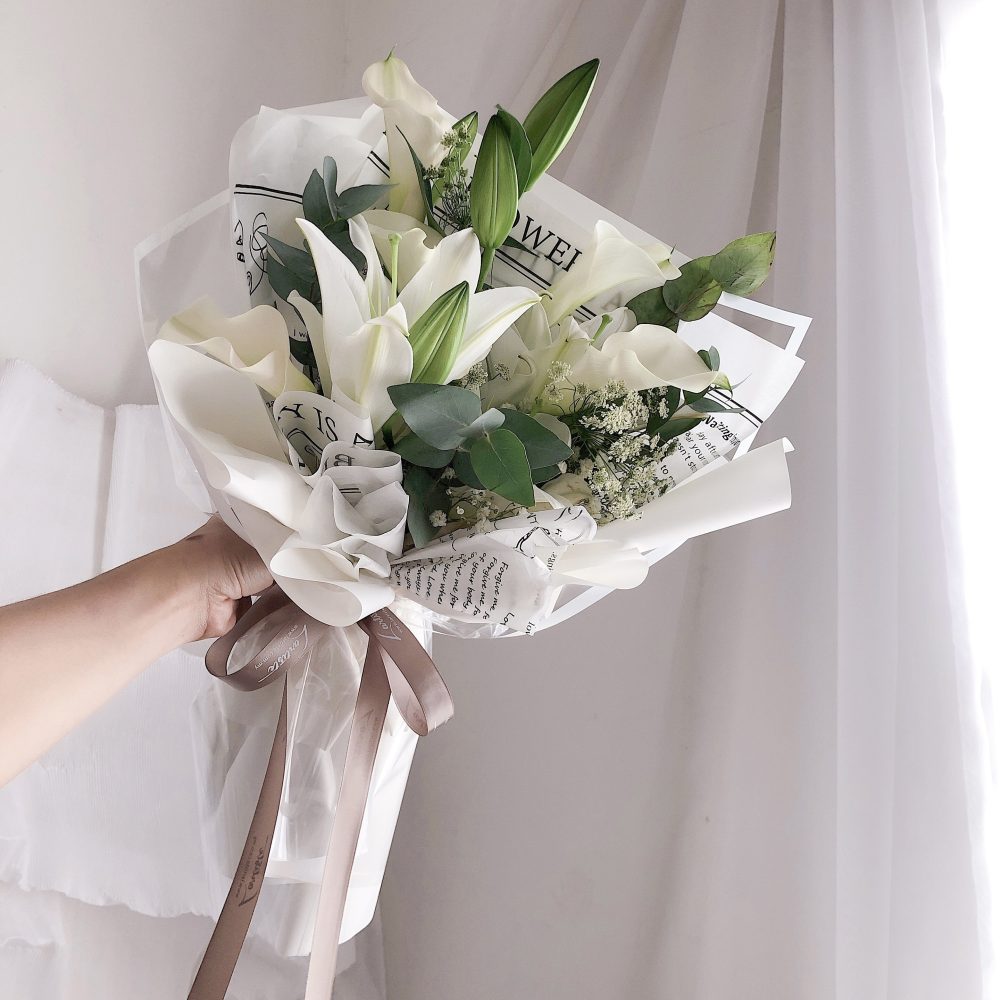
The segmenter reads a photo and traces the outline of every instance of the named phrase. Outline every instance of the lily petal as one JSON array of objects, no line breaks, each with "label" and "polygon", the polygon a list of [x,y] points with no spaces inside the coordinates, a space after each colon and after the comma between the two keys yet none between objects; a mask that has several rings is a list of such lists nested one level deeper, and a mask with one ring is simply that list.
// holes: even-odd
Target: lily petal
[{"label": "lily petal", "polygon": [[342,338],[338,342],[331,370],[333,386],[369,411],[374,428],[379,428],[396,410],[387,393],[388,386],[409,382],[412,372],[413,356],[407,333],[407,315],[402,305],[398,303],[384,315],[368,321],[351,336]]},{"label": "lily petal", "polygon": [[493,344],[519,317],[539,301],[538,295],[528,289],[516,286],[488,290],[474,294],[470,301],[466,330],[460,350],[447,381],[464,376],[472,366],[485,358]]},{"label": "lily petal", "polygon": [[398,234],[400,239],[397,249],[397,282],[399,287],[403,287],[410,282],[418,270],[426,264],[433,248],[442,240],[441,235],[422,222],[403,213],[374,209],[363,214],[378,252],[385,266],[390,266],[392,256],[390,234]]},{"label": "lily petal", "polygon": [[370,317],[383,314],[389,308],[389,283],[384,274],[380,258],[368,226],[364,219],[351,218],[348,223],[352,243],[366,259],[366,274],[364,280],[368,295]]},{"label": "lily petal", "polygon": [[316,226],[304,219],[297,219],[298,224],[305,236],[317,271],[323,307],[323,323],[328,357],[334,357],[333,346],[344,336],[350,335],[371,317],[368,290],[353,264],[346,257]]},{"label": "lily petal", "polygon": [[403,303],[410,323],[414,323],[440,295],[464,281],[473,289],[477,286],[480,266],[480,250],[478,241],[472,229],[467,229],[448,235],[432,250],[426,263],[399,293],[399,301]]}]

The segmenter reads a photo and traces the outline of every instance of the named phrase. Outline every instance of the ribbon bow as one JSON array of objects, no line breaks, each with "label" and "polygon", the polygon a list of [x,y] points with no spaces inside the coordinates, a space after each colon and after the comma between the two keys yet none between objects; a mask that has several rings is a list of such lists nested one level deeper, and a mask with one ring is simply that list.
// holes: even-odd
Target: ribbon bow
[{"label": "ribbon bow", "polygon": [[[448,720],[455,711],[451,697],[432,660],[411,631],[386,608],[358,622],[369,638],[349,739],[344,776],[337,802],[332,833],[323,872],[304,1000],[330,1000],[335,977],[337,953],[348,888],[376,756],[391,696],[406,723],[417,735],[425,735]],[[211,645],[204,660],[210,673],[241,690],[252,691],[282,679],[283,689],[276,729],[258,800],[234,879],[190,991],[187,1000],[224,1000],[260,891],[274,833],[283,781],[287,743],[287,671],[307,657],[312,639],[329,626],[308,616],[291,602],[276,585],[271,587],[241,616],[233,629]],[[248,662],[231,670],[229,660],[238,640],[265,618],[271,625],[269,640]]]}]

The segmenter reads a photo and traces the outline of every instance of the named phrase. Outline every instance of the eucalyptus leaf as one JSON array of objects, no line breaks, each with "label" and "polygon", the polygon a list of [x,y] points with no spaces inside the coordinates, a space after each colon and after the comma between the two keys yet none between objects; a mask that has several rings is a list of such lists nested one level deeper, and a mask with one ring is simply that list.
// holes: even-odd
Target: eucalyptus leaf
[{"label": "eucalyptus leaf", "polygon": [[530,507],[535,502],[530,468],[523,443],[510,431],[502,427],[475,441],[469,450],[472,467],[484,488],[525,507]]},{"label": "eucalyptus leaf", "polygon": [[[291,246],[268,234],[263,234],[269,248],[280,260],[289,271],[302,277],[316,278],[316,270],[311,255],[305,250]],[[269,257],[273,255],[269,253]]]},{"label": "eucalyptus leaf", "polygon": [[731,242],[711,259],[711,274],[724,290],[736,295],[745,296],[759,288],[767,278],[774,259],[776,233],[764,232],[741,237]]},{"label": "eucalyptus leaf", "polygon": [[635,315],[637,324],[651,324],[661,326],[667,326],[676,318],[667,306],[662,293],[662,288],[658,286],[638,294],[628,302],[627,306]]},{"label": "eucalyptus leaf", "polygon": [[455,454],[452,466],[458,479],[467,486],[474,489],[484,489],[483,484],[475,472],[472,466],[471,458],[468,452],[458,451]]},{"label": "eucalyptus leaf", "polygon": [[502,408],[504,428],[515,434],[524,446],[530,467],[534,470],[556,465],[570,457],[573,449],[554,433],[528,414],[509,408]]},{"label": "eucalyptus leaf", "polygon": [[347,189],[339,195],[337,203],[337,216],[341,219],[348,219],[356,216],[371,208],[387,195],[394,185],[390,184],[364,184]]},{"label": "eucalyptus leaf", "polygon": [[554,83],[538,100],[524,120],[524,129],[532,150],[532,164],[523,190],[529,190],[545,172],[570,140],[581,118],[593,88],[599,68],[599,59],[593,59],[575,68]]},{"label": "eucalyptus leaf", "polygon": [[330,156],[325,156],[323,162],[323,172],[322,176],[326,198],[332,214],[337,215],[336,207],[338,202],[337,184],[338,178],[338,170],[336,162],[334,158]]},{"label": "eucalyptus leaf", "polygon": [[463,431],[466,442],[484,435],[504,424],[504,415],[499,409],[491,408],[486,411]]},{"label": "eucalyptus leaf", "polygon": [[417,466],[436,469],[446,467],[452,460],[455,453],[453,449],[445,450],[435,448],[425,442],[414,432],[396,441],[392,449],[406,461]]},{"label": "eucalyptus leaf", "polygon": [[464,443],[464,430],[481,415],[481,400],[475,392],[455,386],[411,383],[405,383],[387,388],[390,398],[413,433],[435,448],[443,450],[455,449]]},{"label": "eucalyptus leaf", "polygon": [[533,484],[542,485],[557,477],[562,474],[558,465],[553,465],[540,468],[532,468],[531,472]]},{"label": "eucalyptus leaf", "polygon": [[518,180],[513,152],[507,132],[498,115],[493,115],[488,123],[481,143],[470,187],[470,209],[472,226],[483,248],[488,251],[494,251],[503,244],[515,222],[519,193]]},{"label": "eucalyptus leaf", "polygon": [[449,502],[443,488],[424,469],[414,466],[409,469],[404,477],[403,487],[409,498],[407,513],[407,526],[416,547],[422,547],[434,539],[438,530],[430,522],[430,514],[435,510],[448,510]]},{"label": "eucalyptus leaf", "polygon": [[702,318],[714,309],[722,292],[722,287],[712,276],[709,268],[712,258],[706,256],[694,259],[680,266],[680,275],[675,279],[665,282],[662,288],[662,297],[668,310],[683,321],[692,322]]},{"label": "eucalyptus leaf", "polygon": [[696,353],[709,370],[718,372],[721,360],[718,350],[714,346],[707,350],[700,350]]},{"label": "eucalyptus leaf", "polygon": [[306,219],[321,229],[325,229],[334,222],[334,216],[329,203],[325,184],[323,179],[318,171],[314,169],[310,174],[303,192],[302,201],[303,213]]},{"label": "eucalyptus leaf", "polygon": [[502,107],[497,105],[496,116],[505,130],[511,149],[515,165],[519,193],[523,193],[531,170],[532,156],[531,147],[523,126],[520,121]]}]

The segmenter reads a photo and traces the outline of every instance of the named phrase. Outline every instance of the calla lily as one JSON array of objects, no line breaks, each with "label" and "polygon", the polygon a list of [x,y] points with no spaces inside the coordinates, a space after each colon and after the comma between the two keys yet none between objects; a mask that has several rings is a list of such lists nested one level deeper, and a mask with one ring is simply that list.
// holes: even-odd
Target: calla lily
[{"label": "calla lily", "polygon": [[630,391],[669,385],[695,392],[708,388],[715,380],[717,373],[709,369],[694,350],[669,328],[644,323],[631,330],[623,330],[606,337],[595,347],[588,343],[571,361],[573,381],[579,384],[603,385],[612,380],[621,380]]},{"label": "calla lily", "polygon": [[269,306],[259,306],[236,317],[227,317],[206,297],[170,319],[160,331],[159,339],[197,348],[202,353],[219,360],[247,376],[273,397],[287,390],[312,390],[312,383],[290,360],[288,350],[288,331],[284,319],[277,310]]},{"label": "calla lily", "polygon": [[442,135],[454,125],[454,119],[442,110],[433,95],[417,83],[404,61],[390,53],[387,58],[369,66],[362,77],[362,86],[369,98],[383,110],[390,168],[389,181],[395,185],[389,195],[389,209],[416,217],[423,216],[423,203],[418,181],[407,141],[425,166],[434,166],[443,158]]},{"label": "calla lily", "polygon": [[662,284],[666,278],[674,277],[680,272],[669,263],[670,249],[661,244],[643,248],[625,237],[613,226],[600,220],[596,226],[589,246],[571,270],[561,272],[551,286],[544,305],[550,323],[557,323],[591,300],[614,292],[626,300],[641,292]]}]

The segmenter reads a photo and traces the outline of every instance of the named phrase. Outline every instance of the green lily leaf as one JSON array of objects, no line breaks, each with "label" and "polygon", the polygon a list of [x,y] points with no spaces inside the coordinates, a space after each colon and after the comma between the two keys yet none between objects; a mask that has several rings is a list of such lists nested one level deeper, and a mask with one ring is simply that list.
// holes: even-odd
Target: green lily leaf
[{"label": "green lily leaf", "polygon": [[411,430],[434,448],[445,450],[456,449],[465,442],[464,431],[480,416],[482,404],[478,395],[472,391],[455,386],[411,383],[405,383],[387,388],[390,398]]},{"label": "green lily leaf", "polygon": [[498,428],[504,424],[504,414],[499,410],[492,408],[486,411],[464,430],[463,434],[467,442],[484,435]]},{"label": "green lily leaf", "polygon": [[665,442],[688,432],[700,424],[704,418],[678,418],[665,420],[650,429],[648,433],[658,435],[661,441]]},{"label": "green lily leaf", "polygon": [[524,446],[530,468],[534,470],[556,465],[570,457],[572,450],[570,446],[566,444],[554,433],[529,415],[510,408],[504,408],[502,412],[504,417],[504,428],[514,433]]},{"label": "green lily leaf", "polygon": [[532,150],[532,165],[523,190],[528,190],[549,167],[570,140],[581,118],[593,88],[599,68],[599,59],[593,59],[570,71],[549,88],[536,103],[524,121],[524,128]]},{"label": "green lily leaf", "polygon": [[499,105],[496,114],[507,135],[514,160],[519,193],[523,193],[530,174],[532,159],[531,146],[523,126],[520,121]]},{"label": "green lily leaf", "polygon": [[406,461],[417,466],[436,469],[446,467],[452,460],[455,454],[454,449],[444,450],[435,448],[425,442],[414,433],[410,433],[395,443],[392,449]]},{"label": "green lily leaf", "polygon": [[516,217],[519,192],[515,162],[508,134],[498,115],[493,115],[488,123],[481,143],[470,187],[470,209],[472,226],[483,248],[488,251],[494,251],[501,246],[510,232]]},{"label": "green lily leaf", "polygon": [[435,510],[448,510],[450,503],[442,487],[423,468],[411,467],[404,476],[403,487],[409,498],[407,513],[407,526],[416,546],[421,547],[433,540],[438,530],[430,524],[430,514]]},{"label": "green lily leaf", "polygon": [[469,451],[473,469],[485,488],[523,506],[529,507],[533,505],[534,499],[530,468],[524,446],[512,432],[502,427],[475,441]]},{"label": "green lily leaf", "polygon": [[711,275],[725,291],[746,297],[762,285],[768,276],[774,259],[776,236],[775,232],[765,232],[741,237],[731,242],[711,259]]},{"label": "green lily leaf", "polygon": [[637,324],[651,324],[661,326],[669,326],[672,321],[676,324],[676,318],[665,303],[661,287],[655,287],[637,295],[627,303],[627,307],[635,314]]},{"label": "green lily leaf", "polygon": [[699,413],[736,413],[745,412],[745,408],[736,404],[731,406],[706,397],[688,403],[689,408]]},{"label": "green lily leaf", "polygon": [[663,283],[662,297],[669,311],[683,321],[692,322],[702,318],[714,309],[722,292],[722,287],[712,276],[709,269],[712,258],[707,256],[694,259],[680,266],[680,277]]},{"label": "green lily leaf", "polygon": [[454,365],[462,343],[468,314],[470,291],[468,283],[463,281],[439,296],[416,321],[410,329],[409,338],[413,354],[412,382],[441,384],[446,380]]},{"label": "green lily leaf", "polygon": [[403,131],[399,130],[409,150],[417,177],[424,207],[426,224],[443,236],[444,232],[433,211],[433,193],[431,183],[426,179],[424,166]]}]

